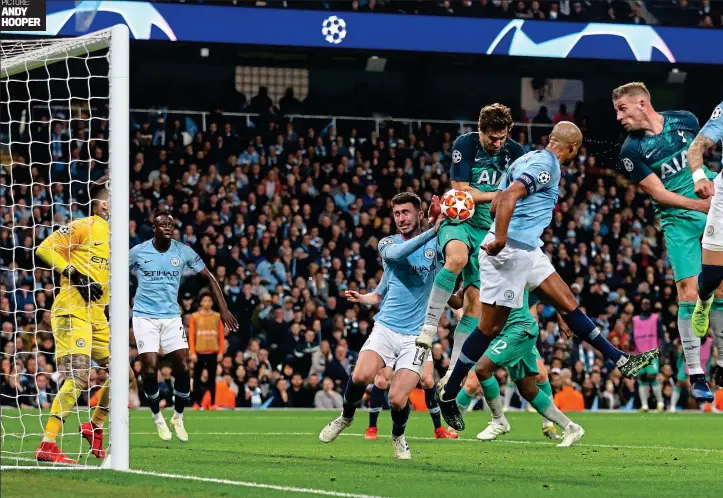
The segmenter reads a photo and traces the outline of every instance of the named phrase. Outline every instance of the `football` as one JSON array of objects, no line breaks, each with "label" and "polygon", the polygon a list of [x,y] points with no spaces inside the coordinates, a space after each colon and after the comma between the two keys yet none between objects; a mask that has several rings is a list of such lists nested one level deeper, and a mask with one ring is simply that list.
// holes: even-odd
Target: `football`
[{"label": "football", "polygon": [[461,223],[471,218],[475,210],[475,204],[470,194],[463,191],[452,189],[445,193],[441,199],[441,206],[442,212],[452,223],[456,224]]}]

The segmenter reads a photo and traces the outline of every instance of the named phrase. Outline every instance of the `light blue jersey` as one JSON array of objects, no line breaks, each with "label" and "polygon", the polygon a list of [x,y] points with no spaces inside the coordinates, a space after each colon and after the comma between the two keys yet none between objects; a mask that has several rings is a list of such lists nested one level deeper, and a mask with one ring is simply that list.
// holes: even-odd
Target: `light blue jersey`
[{"label": "light blue jersey", "polygon": [[138,287],[134,300],[133,315],[138,317],[155,318],[172,318],[180,316],[180,311],[177,301],[183,270],[187,267],[197,274],[205,269],[205,264],[193,249],[173,239],[167,252],[161,253],[154,247],[152,239],[132,248],[130,252],[130,271],[137,270]]},{"label": "light blue jersey", "polygon": [[[546,150],[528,152],[515,161],[503,177],[498,190],[505,190],[515,181],[519,181],[526,187],[528,196],[517,201],[510,223],[507,236],[508,240],[524,249],[534,249],[543,245],[540,237],[546,227],[550,224],[558,197],[559,183],[561,174],[559,161],[554,154]],[[489,232],[495,233],[495,224],[493,224]]]},{"label": "light blue jersey", "polygon": [[721,102],[714,110],[711,116],[705,125],[701,129],[699,133],[716,143],[723,140],[723,102]]},{"label": "light blue jersey", "polygon": [[375,320],[395,332],[406,335],[419,335],[426,313],[427,304],[437,272],[441,269],[441,261],[437,243],[436,232],[431,229],[405,242],[400,234],[387,237],[379,242],[379,250],[382,257],[384,272],[382,281],[375,292],[383,296],[379,313],[375,316]]}]

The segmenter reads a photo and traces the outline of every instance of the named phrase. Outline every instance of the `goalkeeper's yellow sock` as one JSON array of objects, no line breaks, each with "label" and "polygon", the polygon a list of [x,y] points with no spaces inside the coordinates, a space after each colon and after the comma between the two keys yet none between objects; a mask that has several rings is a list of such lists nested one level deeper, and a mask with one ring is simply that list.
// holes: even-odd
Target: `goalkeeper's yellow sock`
[{"label": "goalkeeper's yellow sock", "polygon": [[71,379],[66,379],[60,389],[52,404],[50,417],[46,425],[43,442],[55,442],[59,433],[62,429],[63,423],[69,413],[73,408],[81,392],[75,386],[75,382]]},{"label": "goalkeeper's yellow sock", "polygon": [[95,408],[91,419],[93,424],[97,427],[103,427],[106,418],[108,413],[109,401],[109,394],[110,380],[108,377],[100,389],[98,403]]}]

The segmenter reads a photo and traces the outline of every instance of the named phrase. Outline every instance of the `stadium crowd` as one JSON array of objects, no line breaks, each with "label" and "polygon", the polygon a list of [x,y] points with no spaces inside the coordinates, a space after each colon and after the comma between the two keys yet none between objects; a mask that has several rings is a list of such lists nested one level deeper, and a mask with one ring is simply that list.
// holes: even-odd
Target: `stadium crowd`
[{"label": "stadium crowd", "polygon": [[[400,126],[365,132],[365,123],[352,124],[342,133],[329,123],[323,126],[267,116],[248,128],[217,113],[193,137],[186,128],[189,120],[136,114],[131,138],[129,231],[131,247],[152,237],[151,213],[167,209],[175,218],[174,238],[194,248],[220,283],[230,308],[241,325],[237,332],[224,331],[210,312],[212,302],[198,277],[187,275],[178,298],[189,335],[195,371],[191,403],[197,407],[338,407],[355,358],[372,330],[375,308],[351,304],[343,297],[346,290],[373,292],[383,272],[376,244],[395,229],[388,200],[398,191],[413,190],[427,203],[450,188],[449,171],[454,134],[426,125],[409,133]],[[5,165],[0,173],[0,200],[3,206],[0,236],[0,351],[0,404],[48,407],[60,381],[55,373],[49,311],[58,279],[40,264],[32,250],[57,227],[84,215],[88,184],[107,180],[107,121],[74,119],[48,114],[24,131],[51,142],[23,152],[14,151],[12,173]],[[603,168],[585,145],[574,164],[564,168],[559,200],[551,226],[544,232],[544,249],[588,313],[613,344],[628,350],[633,316],[639,314],[642,300],[649,297],[666,330],[661,349],[661,375],[667,404],[675,381],[681,348],[676,327],[676,291],[662,236],[650,201],[612,168]],[[639,407],[634,380],[626,380],[587,345],[560,337],[553,309],[539,304],[540,333],[538,346],[548,368],[554,392],[574,389],[582,395],[585,408]],[[443,376],[448,365],[455,319],[450,309],[439,324],[439,340],[432,349],[436,377]],[[548,138],[542,131],[532,144],[517,127],[511,136],[527,150],[544,148]],[[170,366],[160,369],[162,407],[172,402]],[[90,391],[80,402],[92,404],[106,372],[93,370]],[[218,336],[201,347],[194,339],[199,329],[218,331]],[[136,348],[132,347],[129,360],[138,382],[142,382]],[[143,391],[135,385],[131,397],[134,407],[145,403]],[[704,345],[709,371],[715,357],[710,337]],[[720,151],[707,151],[708,162],[720,166]],[[684,395],[679,406],[695,408],[695,402]],[[497,380],[507,389],[505,371],[499,371]],[[563,108],[551,121],[568,116]]]},{"label": "stadium crowd", "polygon": [[309,0],[152,0],[164,2],[198,3],[210,5],[281,8],[312,10],[328,10],[342,12],[410,14],[488,18],[583,22],[623,23],[644,25],[693,26],[705,28],[720,28],[723,24],[723,3],[716,0],[517,0]]}]

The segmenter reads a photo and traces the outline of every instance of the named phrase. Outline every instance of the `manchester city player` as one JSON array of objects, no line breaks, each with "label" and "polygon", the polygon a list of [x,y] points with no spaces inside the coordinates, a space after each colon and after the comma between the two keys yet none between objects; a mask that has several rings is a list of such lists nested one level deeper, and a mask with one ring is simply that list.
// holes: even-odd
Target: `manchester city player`
[{"label": "manchester city player", "polygon": [[704,152],[723,140],[723,101],[714,110],[710,118],[693,141],[688,150],[688,163],[695,185],[695,194],[704,199],[713,197],[710,210],[707,216],[706,227],[702,241],[702,270],[698,276],[698,300],[692,316],[692,326],[697,337],[702,338],[708,333],[709,321],[713,321],[713,332],[718,354],[717,366],[714,377],[717,385],[723,385],[723,299],[715,298],[714,293],[723,280],[723,179],[719,173],[711,183],[702,162]]},{"label": "manchester city player", "polygon": [[[543,244],[539,237],[552,220],[552,213],[557,201],[560,176],[560,164],[569,162],[576,157],[582,138],[579,128],[571,122],[559,122],[552,131],[549,144],[545,150],[531,152],[523,156],[512,165],[500,184],[501,192],[493,202],[492,210],[496,212],[496,219],[483,243],[479,258],[482,312],[478,327],[463,344],[459,359],[447,381],[438,391],[438,398],[443,416],[449,425],[458,430],[464,430],[464,423],[455,400],[469,371],[485,353],[492,340],[501,333],[512,311],[523,308],[525,291],[534,289],[542,300],[553,305],[574,334],[589,343],[614,362],[624,376],[630,378],[659,355],[658,349],[630,356],[611,345],[587,316],[580,309],[574,296],[540,248]],[[571,444],[585,434],[579,426],[569,423],[564,429],[564,441]],[[533,383],[527,394],[538,394],[531,388],[537,389]]]},{"label": "manchester city player", "polygon": [[[345,390],[342,414],[324,427],[319,436],[321,442],[330,443],[352,423],[357,406],[362,399],[367,386],[383,368],[393,366],[395,371],[389,392],[392,422],[392,441],[396,459],[411,460],[411,453],[404,436],[405,428],[410,412],[409,395],[419,382],[427,359],[430,353],[428,349],[416,346],[415,342],[424,319],[424,312],[433,282],[440,266],[440,260],[436,238],[442,217],[430,218],[435,226],[420,234],[420,223],[424,215],[419,197],[412,193],[399,193],[392,200],[392,211],[399,233],[381,240],[379,246],[384,268],[383,280],[386,284],[386,291],[369,338],[362,348],[356,366]],[[434,204],[429,213],[437,213]]]},{"label": "manchester city player", "polygon": [[[656,215],[662,227],[667,251],[675,277],[678,300],[678,326],[694,397],[700,401],[713,401],[713,396],[707,384],[701,363],[700,346],[702,341],[693,333],[692,316],[697,299],[696,278],[701,272],[701,239],[705,230],[707,213],[710,207],[710,199],[700,199],[696,196],[694,180],[686,165],[689,159],[689,148],[698,131],[698,121],[692,113],[685,111],[656,112],[651,104],[649,92],[643,83],[633,82],[614,89],[612,97],[617,119],[629,133],[621,149],[622,171],[653,199]],[[715,176],[701,164],[698,175],[710,180]],[[723,298],[717,302],[711,303],[714,311],[723,311]],[[716,325],[717,330],[723,326],[723,313],[714,313],[714,319],[722,318]]]},{"label": "manchester city player", "polygon": [[208,280],[210,289],[221,311],[221,318],[227,329],[236,330],[239,324],[229,311],[218,283],[208,270],[199,256],[189,247],[171,238],[174,226],[173,216],[164,212],[158,212],[153,219],[154,238],[132,248],[130,252],[130,269],[137,273],[138,287],[134,301],[132,322],[134,335],[143,367],[143,388],[150,405],[159,436],[163,440],[167,441],[173,438],[159,407],[159,388],[157,376],[158,353],[160,349],[171,359],[174,382],[175,411],[171,421],[179,441],[188,441],[188,436],[183,423],[184,405],[190,394],[190,368],[188,362],[188,342],[177,301],[180,284],[184,269],[188,268]]}]

